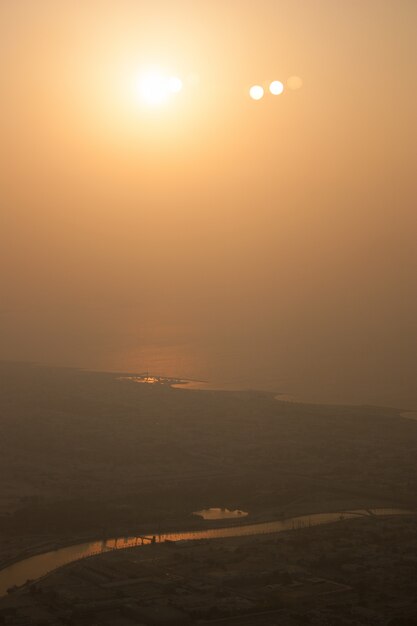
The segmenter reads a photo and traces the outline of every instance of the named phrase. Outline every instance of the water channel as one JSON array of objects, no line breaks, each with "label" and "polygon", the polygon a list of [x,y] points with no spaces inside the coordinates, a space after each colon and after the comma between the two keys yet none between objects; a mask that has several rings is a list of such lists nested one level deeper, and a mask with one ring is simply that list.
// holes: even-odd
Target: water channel
[{"label": "water channel", "polygon": [[205,520],[233,519],[237,519],[248,516],[248,512],[240,510],[233,510],[217,508],[211,508],[193,512],[193,515],[201,517]]},{"label": "water channel", "polygon": [[204,540],[220,538],[225,538],[283,532],[289,530],[329,523],[366,516],[367,517],[412,514],[412,511],[389,508],[379,508],[377,509],[367,509],[306,515],[262,523],[230,525],[226,527],[167,533],[154,535],[122,537],[90,542],[64,547],[27,558],[0,570],[0,596],[5,595],[9,588],[22,585],[29,580],[36,580],[64,565],[74,562],[86,557],[99,554],[116,549],[125,549],[153,542],[157,543],[181,541]]}]

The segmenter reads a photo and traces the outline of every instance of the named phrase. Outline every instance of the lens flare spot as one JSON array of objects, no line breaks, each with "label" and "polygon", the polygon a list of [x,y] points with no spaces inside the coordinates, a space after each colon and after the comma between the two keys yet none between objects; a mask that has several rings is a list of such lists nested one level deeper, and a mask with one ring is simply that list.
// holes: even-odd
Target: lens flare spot
[{"label": "lens flare spot", "polygon": [[287,81],[287,85],[289,89],[293,90],[297,90],[301,88],[303,86],[303,82],[301,78],[298,76],[291,76]]},{"label": "lens flare spot", "polygon": [[278,95],[282,94],[284,90],[284,86],[282,82],[277,80],[276,80],[272,82],[271,81],[269,88],[270,92],[274,95]]},{"label": "lens flare spot", "polygon": [[254,100],[261,100],[264,95],[264,90],[262,86],[258,85],[254,85],[250,88],[249,93],[250,97]]}]

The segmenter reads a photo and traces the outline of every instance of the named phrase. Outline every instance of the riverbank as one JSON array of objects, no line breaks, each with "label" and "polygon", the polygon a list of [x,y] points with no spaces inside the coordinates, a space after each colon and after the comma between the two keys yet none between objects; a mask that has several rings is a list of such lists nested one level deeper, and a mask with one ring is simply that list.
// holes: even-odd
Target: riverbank
[{"label": "riverbank", "polygon": [[[22,560],[36,556],[48,550],[57,550],[82,543],[107,541],[115,537],[151,536],[156,530],[157,534],[178,533],[189,531],[197,532],[216,529],[224,526],[224,519],[204,519],[191,514],[177,519],[170,519],[156,525],[150,522],[128,526],[122,525],[115,525],[104,534],[101,529],[94,530],[69,536],[63,536],[44,533],[37,535],[3,535],[0,544],[0,571]],[[254,509],[244,518],[229,519],[228,523],[231,527],[241,525],[270,523],[277,520],[282,520],[289,517],[314,515],[323,511],[323,500],[313,502],[309,499],[296,499],[282,507],[281,511],[272,509],[268,511]],[[396,505],[389,501],[371,500],[359,497],[347,499],[327,499],[325,503],[327,511],[336,513],[342,510],[348,510],[372,508],[391,508]],[[15,552],[11,557],[3,558],[3,553],[11,550]]]},{"label": "riverbank", "polygon": [[180,531],[164,533],[153,531],[147,535],[125,536],[116,539],[102,540],[68,546],[25,559],[0,570],[0,595],[4,595],[9,588],[18,587],[28,580],[36,580],[57,569],[69,563],[110,550],[125,549],[147,543],[181,542],[263,534],[273,534],[296,529],[334,523],[360,517],[371,517],[401,515],[413,515],[412,511],[396,509],[364,509],[352,511],[340,511],[336,513],[328,513],[314,514],[255,524],[239,524],[195,530]]},{"label": "riverbank", "polygon": [[416,583],[411,573],[415,561],[416,547],[416,515],[385,517],[362,516],[332,524],[311,526],[274,534],[221,538],[214,541],[191,541],[155,544],[110,551],[75,562],[59,569],[32,585],[0,599],[0,618],[11,614],[27,626],[37,626],[40,617],[51,623],[70,621],[78,626],[90,626],[92,622],[108,626],[144,624],[165,623],[196,624],[237,623],[241,626],[262,626],[307,624],[314,626],[342,623],[347,626],[389,624],[392,617],[403,619],[399,623],[413,623],[405,620],[414,616]]}]

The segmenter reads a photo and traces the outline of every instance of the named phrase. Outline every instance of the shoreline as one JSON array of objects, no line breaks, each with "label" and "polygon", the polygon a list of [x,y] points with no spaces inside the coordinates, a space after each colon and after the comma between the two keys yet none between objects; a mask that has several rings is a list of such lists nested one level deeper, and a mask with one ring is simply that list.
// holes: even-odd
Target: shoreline
[{"label": "shoreline", "polygon": [[[303,405],[346,407],[369,407],[397,411],[408,415],[400,415],[409,419],[417,419],[408,414],[417,415],[417,406],[414,399],[410,402],[401,400],[394,402],[382,403],[378,400],[363,400],[355,401],[342,399],[338,400],[301,398],[289,392],[282,392],[271,387],[266,389],[246,386],[230,383],[221,383],[217,384],[203,379],[185,378],[169,375],[151,375],[157,379],[168,382],[160,382],[160,386],[170,386],[171,388],[201,391],[243,393],[248,392],[265,394],[269,395],[274,394],[280,401]],[[140,378],[145,376],[146,371],[139,372],[135,370],[99,369],[87,366],[59,366],[48,363],[42,363],[38,361],[19,361],[2,360],[3,364],[20,367],[24,366],[36,368],[75,372],[100,375],[115,378]]]},{"label": "shoreline", "polygon": [[145,376],[144,373],[123,373],[106,371],[88,370],[94,373],[109,374],[115,376],[117,380],[136,383],[137,384],[149,384],[157,386],[165,386],[175,389],[191,391],[201,391],[225,393],[238,393],[261,394],[267,396],[273,395],[276,401],[299,405],[309,406],[342,407],[355,408],[364,407],[385,410],[389,410],[397,412],[399,417],[417,420],[417,410],[411,409],[406,409],[395,406],[362,402],[348,403],[344,401],[337,402],[328,400],[313,401],[307,399],[303,400],[290,393],[269,389],[260,389],[247,387],[243,387],[237,384],[220,384],[212,383],[206,380],[191,379],[187,379],[154,375]]}]

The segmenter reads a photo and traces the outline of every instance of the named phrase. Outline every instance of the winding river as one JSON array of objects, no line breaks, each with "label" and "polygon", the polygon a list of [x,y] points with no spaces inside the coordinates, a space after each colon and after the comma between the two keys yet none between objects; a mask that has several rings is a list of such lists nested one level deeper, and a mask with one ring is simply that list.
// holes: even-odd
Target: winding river
[{"label": "winding river", "polygon": [[316,514],[293,517],[277,521],[224,527],[154,535],[121,537],[85,543],[64,547],[27,558],[0,570],[0,596],[5,595],[8,588],[22,585],[28,580],[35,580],[40,578],[62,566],[89,556],[97,555],[115,549],[123,549],[138,546],[149,543],[162,543],[166,541],[186,541],[234,537],[274,533],[361,517],[388,516],[396,515],[413,514],[413,511],[389,508],[378,508]]}]

